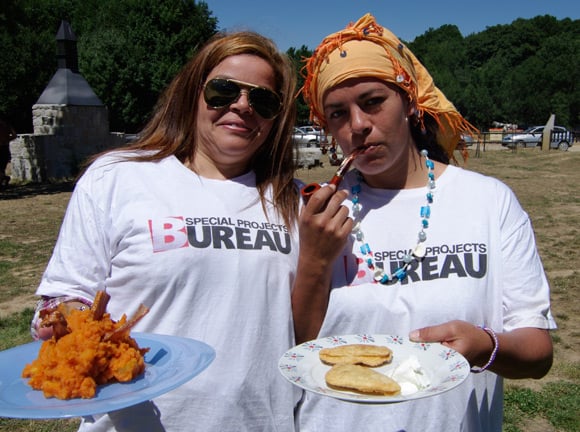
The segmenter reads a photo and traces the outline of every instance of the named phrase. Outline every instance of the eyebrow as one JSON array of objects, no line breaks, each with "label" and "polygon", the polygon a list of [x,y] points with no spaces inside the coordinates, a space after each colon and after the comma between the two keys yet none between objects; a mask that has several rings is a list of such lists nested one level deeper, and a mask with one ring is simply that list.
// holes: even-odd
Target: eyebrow
[{"label": "eyebrow", "polygon": [[[372,97],[374,92],[380,91],[380,89],[373,88],[364,92],[356,97],[356,101],[364,100],[365,99],[369,97]],[[344,102],[339,102],[335,103],[332,103],[323,105],[323,110],[330,109],[335,109],[344,106]]]},{"label": "eyebrow", "polygon": [[336,103],[334,104],[326,104],[323,106],[323,110],[331,109],[335,109],[340,107],[344,104],[342,103]]}]

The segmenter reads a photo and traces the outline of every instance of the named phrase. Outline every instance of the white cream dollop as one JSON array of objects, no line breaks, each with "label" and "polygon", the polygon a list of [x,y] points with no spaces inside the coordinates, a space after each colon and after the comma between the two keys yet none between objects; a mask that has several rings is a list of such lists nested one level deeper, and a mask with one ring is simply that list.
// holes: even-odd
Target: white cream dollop
[{"label": "white cream dollop", "polygon": [[410,356],[394,368],[388,375],[391,378],[397,382],[401,387],[401,393],[403,396],[410,395],[430,386],[430,380],[422,366],[420,364],[416,356]]}]

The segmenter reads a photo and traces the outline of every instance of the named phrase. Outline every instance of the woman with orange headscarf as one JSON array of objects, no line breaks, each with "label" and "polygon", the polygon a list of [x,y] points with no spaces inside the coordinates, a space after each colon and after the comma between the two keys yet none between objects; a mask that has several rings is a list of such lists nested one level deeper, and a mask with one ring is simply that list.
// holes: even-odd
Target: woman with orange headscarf
[{"label": "woman with orange headscarf", "polygon": [[439,343],[465,356],[472,371],[461,385],[438,395],[397,404],[352,404],[306,391],[296,421],[301,432],[328,430],[390,431],[501,431],[502,422],[502,378],[540,378],[548,372],[552,361],[552,345],[548,330],[556,327],[550,311],[549,288],[536,247],[530,220],[509,188],[497,180],[450,165],[461,134],[476,132],[435,85],[427,70],[401,41],[367,14],[356,23],[325,38],[307,62],[304,95],[310,105],[313,118],[336,138],[345,155],[356,154],[353,170],[346,174],[339,192],[332,184],[312,194],[300,217],[300,266],[292,300],[298,342],[339,335],[396,335],[405,343]]}]

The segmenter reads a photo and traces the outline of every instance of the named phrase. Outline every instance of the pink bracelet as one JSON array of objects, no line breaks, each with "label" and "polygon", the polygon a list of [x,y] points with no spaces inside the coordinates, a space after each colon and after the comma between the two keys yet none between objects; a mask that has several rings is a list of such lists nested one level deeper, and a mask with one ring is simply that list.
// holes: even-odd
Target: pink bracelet
[{"label": "pink bracelet", "polygon": [[42,296],[38,301],[36,306],[34,315],[31,322],[31,327],[30,329],[32,338],[35,340],[39,340],[38,332],[38,328],[41,321],[40,314],[42,310],[57,308],[59,304],[63,303],[72,302],[78,302],[84,304],[86,308],[90,308],[92,303],[84,299],[79,297],[65,296],[54,297]]},{"label": "pink bracelet", "polygon": [[494,345],[492,352],[488,361],[483,367],[478,367],[476,366],[471,368],[471,373],[480,373],[488,369],[494,361],[497,355],[499,348],[499,342],[496,334],[493,329],[482,326],[478,326],[483,330],[491,337]]}]

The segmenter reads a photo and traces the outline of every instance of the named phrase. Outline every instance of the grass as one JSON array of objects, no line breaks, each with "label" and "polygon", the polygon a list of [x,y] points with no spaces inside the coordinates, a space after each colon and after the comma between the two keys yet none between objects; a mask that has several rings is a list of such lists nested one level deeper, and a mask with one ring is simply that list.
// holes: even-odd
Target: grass
[{"label": "grass", "polygon": [[18,345],[31,342],[30,329],[30,321],[33,314],[33,309],[27,308],[19,312],[15,313],[4,319],[0,319],[0,351]]},{"label": "grass", "polygon": [[[32,341],[29,330],[33,309],[26,308],[5,318],[0,318],[0,351],[14,346],[19,345]],[[21,432],[69,432],[76,431],[80,423],[79,418],[51,420],[27,420],[18,419],[0,418],[0,431]]]},{"label": "grass", "polygon": [[504,432],[528,432],[530,423],[530,419],[539,417],[545,420],[552,426],[557,427],[557,431],[575,432],[580,430],[580,401],[578,384],[560,381],[546,384],[539,392],[523,387],[516,387],[508,389],[505,394],[505,405]]},{"label": "grass", "polygon": [[[580,329],[580,303],[578,299],[580,288],[580,247],[580,152],[542,152],[533,148],[522,151],[485,151],[480,158],[472,156],[467,163],[467,168],[501,179],[512,188],[533,221],[539,249],[552,289],[552,309],[559,327],[553,334],[555,356],[554,367],[543,380],[506,380],[504,432],[564,432],[580,430],[580,364],[578,360]],[[70,187],[61,185],[57,187],[20,187],[0,195],[0,212],[3,216],[3,222],[0,226],[0,350],[31,341],[28,329],[34,303],[33,294],[52,250],[70,193]],[[10,419],[0,419],[0,429],[15,432],[68,432],[78,428],[78,419],[37,421]],[[297,176],[306,182],[327,181],[332,175],[335,168],[326,167],[298,171]]]},{"label": "grass", "polygon": [[77,431],[80,423],[78,419],[39,420],[30,420],[8,419],[0,418],[0,430],[14,432],[70,432]]}]

